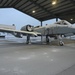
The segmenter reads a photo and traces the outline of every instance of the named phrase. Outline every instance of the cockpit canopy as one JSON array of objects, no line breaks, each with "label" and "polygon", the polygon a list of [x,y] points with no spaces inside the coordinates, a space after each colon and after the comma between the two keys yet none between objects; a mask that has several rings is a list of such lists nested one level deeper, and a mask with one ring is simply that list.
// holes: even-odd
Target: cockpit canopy
[{"label": "cockpit canopy", "polygon": [[61,21],[55,23],[55,24],[64,25],[71,25],[71,23],[69,23],[69,22],[65,20],[61,20]]}]

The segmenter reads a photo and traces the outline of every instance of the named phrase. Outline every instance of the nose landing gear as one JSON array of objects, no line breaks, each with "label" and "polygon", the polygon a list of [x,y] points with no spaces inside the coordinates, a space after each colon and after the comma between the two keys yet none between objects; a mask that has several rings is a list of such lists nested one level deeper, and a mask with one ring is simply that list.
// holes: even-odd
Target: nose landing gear
[{"label": "nose landing gear", "polygon": [[62,46],[65,44],[63,43],[65,42],[59,41],[59,45]]}]

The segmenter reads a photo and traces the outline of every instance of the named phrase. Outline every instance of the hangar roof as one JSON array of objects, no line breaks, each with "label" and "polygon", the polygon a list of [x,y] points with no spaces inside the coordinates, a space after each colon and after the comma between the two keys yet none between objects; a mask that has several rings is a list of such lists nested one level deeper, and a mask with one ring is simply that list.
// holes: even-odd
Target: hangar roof
[{"label": "hangar roof", "polygon": [[[72,23],[75,23],[75,0],[55,0],[57,3],[54,5],[52,5],[52,1],[54,0],[0,0],[0,7],[3,8],[9,8],[10,7],[11,8],[12,7],[25,13],[39,20],[39,21],[43,21],[51,19],[56,18],[64,19]],[[35,13],[32,13],[33,10]]]}]

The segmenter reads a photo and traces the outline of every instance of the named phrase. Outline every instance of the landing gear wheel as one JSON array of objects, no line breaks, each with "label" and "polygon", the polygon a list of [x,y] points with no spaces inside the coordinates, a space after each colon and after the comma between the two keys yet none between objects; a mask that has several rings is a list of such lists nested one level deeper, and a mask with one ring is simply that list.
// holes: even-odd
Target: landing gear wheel
[{"label": "landing gear wheel", "polygon": [[61,46],[65,45],[64,44],[64,42],[60,41],[59,44]]}]

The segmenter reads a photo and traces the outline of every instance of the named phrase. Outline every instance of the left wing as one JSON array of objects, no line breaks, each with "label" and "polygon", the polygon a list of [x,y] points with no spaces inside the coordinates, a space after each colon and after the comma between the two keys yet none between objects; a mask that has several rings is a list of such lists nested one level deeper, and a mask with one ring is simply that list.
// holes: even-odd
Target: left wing
[{"label": "left wing", "polygon": [[16,35],[21,35],[19,34],[28,35],[32,35],[36,36],[41,35],[41,33],[35,32],[24,31],[18,30],[14,30],[10,29],[0,28],[0,32],[4,32],[14,34],[16,33]]}]

